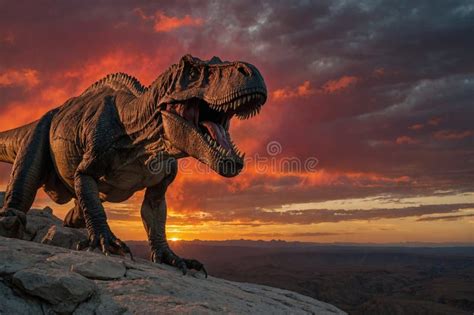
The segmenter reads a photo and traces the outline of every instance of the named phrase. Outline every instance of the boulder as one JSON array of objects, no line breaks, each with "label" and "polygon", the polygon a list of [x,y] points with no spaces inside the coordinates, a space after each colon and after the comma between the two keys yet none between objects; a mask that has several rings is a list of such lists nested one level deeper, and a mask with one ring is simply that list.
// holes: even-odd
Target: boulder
[{"label": "boulder", "polygon": [[[77,244],[81,241],[87,239],[87,232],[83,229],[76,229],[60,226],[62,225],[51,225],[45,235],[38,241],[41,243],[56,246],[73,249],[75,249]],[[36,237],[34,241],[37,241]]]},{"label": "boulder", "polygon": [[77,304],[84,301],[92,296],[96,288],[95,283],[74,272],[53,268],[47,265],[39,264],[39,265],[21,270],[15,273],[12,278],[12,284],[26,294],[40,298],[53,305],[53,309],[60,310],[67,313],[73,310]]},{"label": "boulder", "polygon": [[108,280],[119,279],[123,277],[126,273],[126,269],[123,263],[119,261],[105,259],[101,257],[102,258],[97,258],[78,263],[72,264],[71,271],[78,273],[87,278],[93,279],[104,280]]}]

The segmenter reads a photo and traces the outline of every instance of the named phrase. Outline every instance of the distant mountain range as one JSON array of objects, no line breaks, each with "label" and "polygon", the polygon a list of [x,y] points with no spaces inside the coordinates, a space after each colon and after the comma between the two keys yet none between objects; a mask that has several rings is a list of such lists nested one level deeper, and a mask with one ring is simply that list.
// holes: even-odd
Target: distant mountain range
[{"label": "distant mountain range", "polygon": [[[221,241],[207,241],[195,240],[169,242],[173,249],[181,256],[198,259],[203,262],[211,275],[230,280],[263,284],[290,290],[330,303],[352,314],[472,314],[474,307],[474,246],[470,244],[442,244],[420,243],[384,244],[325,244],[300,242],[235,240]],[[135,255],[145,258],[149,256],[149,250],[146,242],[127,241]]]}]

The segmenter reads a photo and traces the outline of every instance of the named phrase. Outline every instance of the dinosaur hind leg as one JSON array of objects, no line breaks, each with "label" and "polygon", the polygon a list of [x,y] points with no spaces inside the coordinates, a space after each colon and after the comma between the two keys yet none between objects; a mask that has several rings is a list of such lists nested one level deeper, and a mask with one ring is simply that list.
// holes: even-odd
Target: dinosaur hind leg
[{"label": "dinosaur hind leg", "polygon": [[44,180],[46,173],[51,166],[51,161],[49,149],[49,131],[54,112],[52,111],[42,117],[34,127],[27,139],[22,145],[18,152],[14,162],[9,184],[8,184],[3,207],[0,211],[0,235],[10,237],[22,238],[23,233],[26,222],[26,213],[32,205],[37,192]]}]

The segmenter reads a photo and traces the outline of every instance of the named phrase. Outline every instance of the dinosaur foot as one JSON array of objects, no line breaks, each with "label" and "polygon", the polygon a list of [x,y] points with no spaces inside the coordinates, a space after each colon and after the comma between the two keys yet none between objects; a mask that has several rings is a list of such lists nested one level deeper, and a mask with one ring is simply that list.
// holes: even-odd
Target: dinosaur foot
[{"label": "dinosaur foot", "polygon": [[14,238],[19,238],[19,239],[23,238],[24,232],[26,225],[26,214],[22,211],[11,208],[5,208],[0,210],[0,235],[5,237]]},{"label": "dinosaur foot", "polygon": [[109,231],[110,232],[104,232],[94,233],[90,234],[89,239],[84,241],[79,242],[76,247],[77,250],[85,250],[92,251],[98,247],[107,257],[112,254],[124,256],[128,254],[133,262],[134,260],[133,255],[128,246],[122,241],[113,235],[113,233]]},{"label": "dinosaur foot", "polygon": [[168,265],[173,266],[177,268],[183,272],[183,275],[186,275],[188,269],[193,269],[197,271],[202,271],[207,279],[208,275],[207,272],[203,264],[198,261],[194,259],[189,259],[181,258],[174,253],[168,246],[164,246],[158,249],[152,250],[151,257],[151,261],[158,263],[164,263]]}]

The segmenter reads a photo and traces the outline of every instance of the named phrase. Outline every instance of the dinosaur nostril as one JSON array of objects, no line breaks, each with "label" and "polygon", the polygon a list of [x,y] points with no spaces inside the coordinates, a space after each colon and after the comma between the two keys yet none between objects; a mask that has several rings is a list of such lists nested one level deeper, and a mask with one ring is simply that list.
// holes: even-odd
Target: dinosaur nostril
[{"label": "dinosaur nostril", "polygon": [[248,68],[242,65],[239,65],[237,69],[239,72],[245,76],[249,76],[250,74],[250,72]]}]

